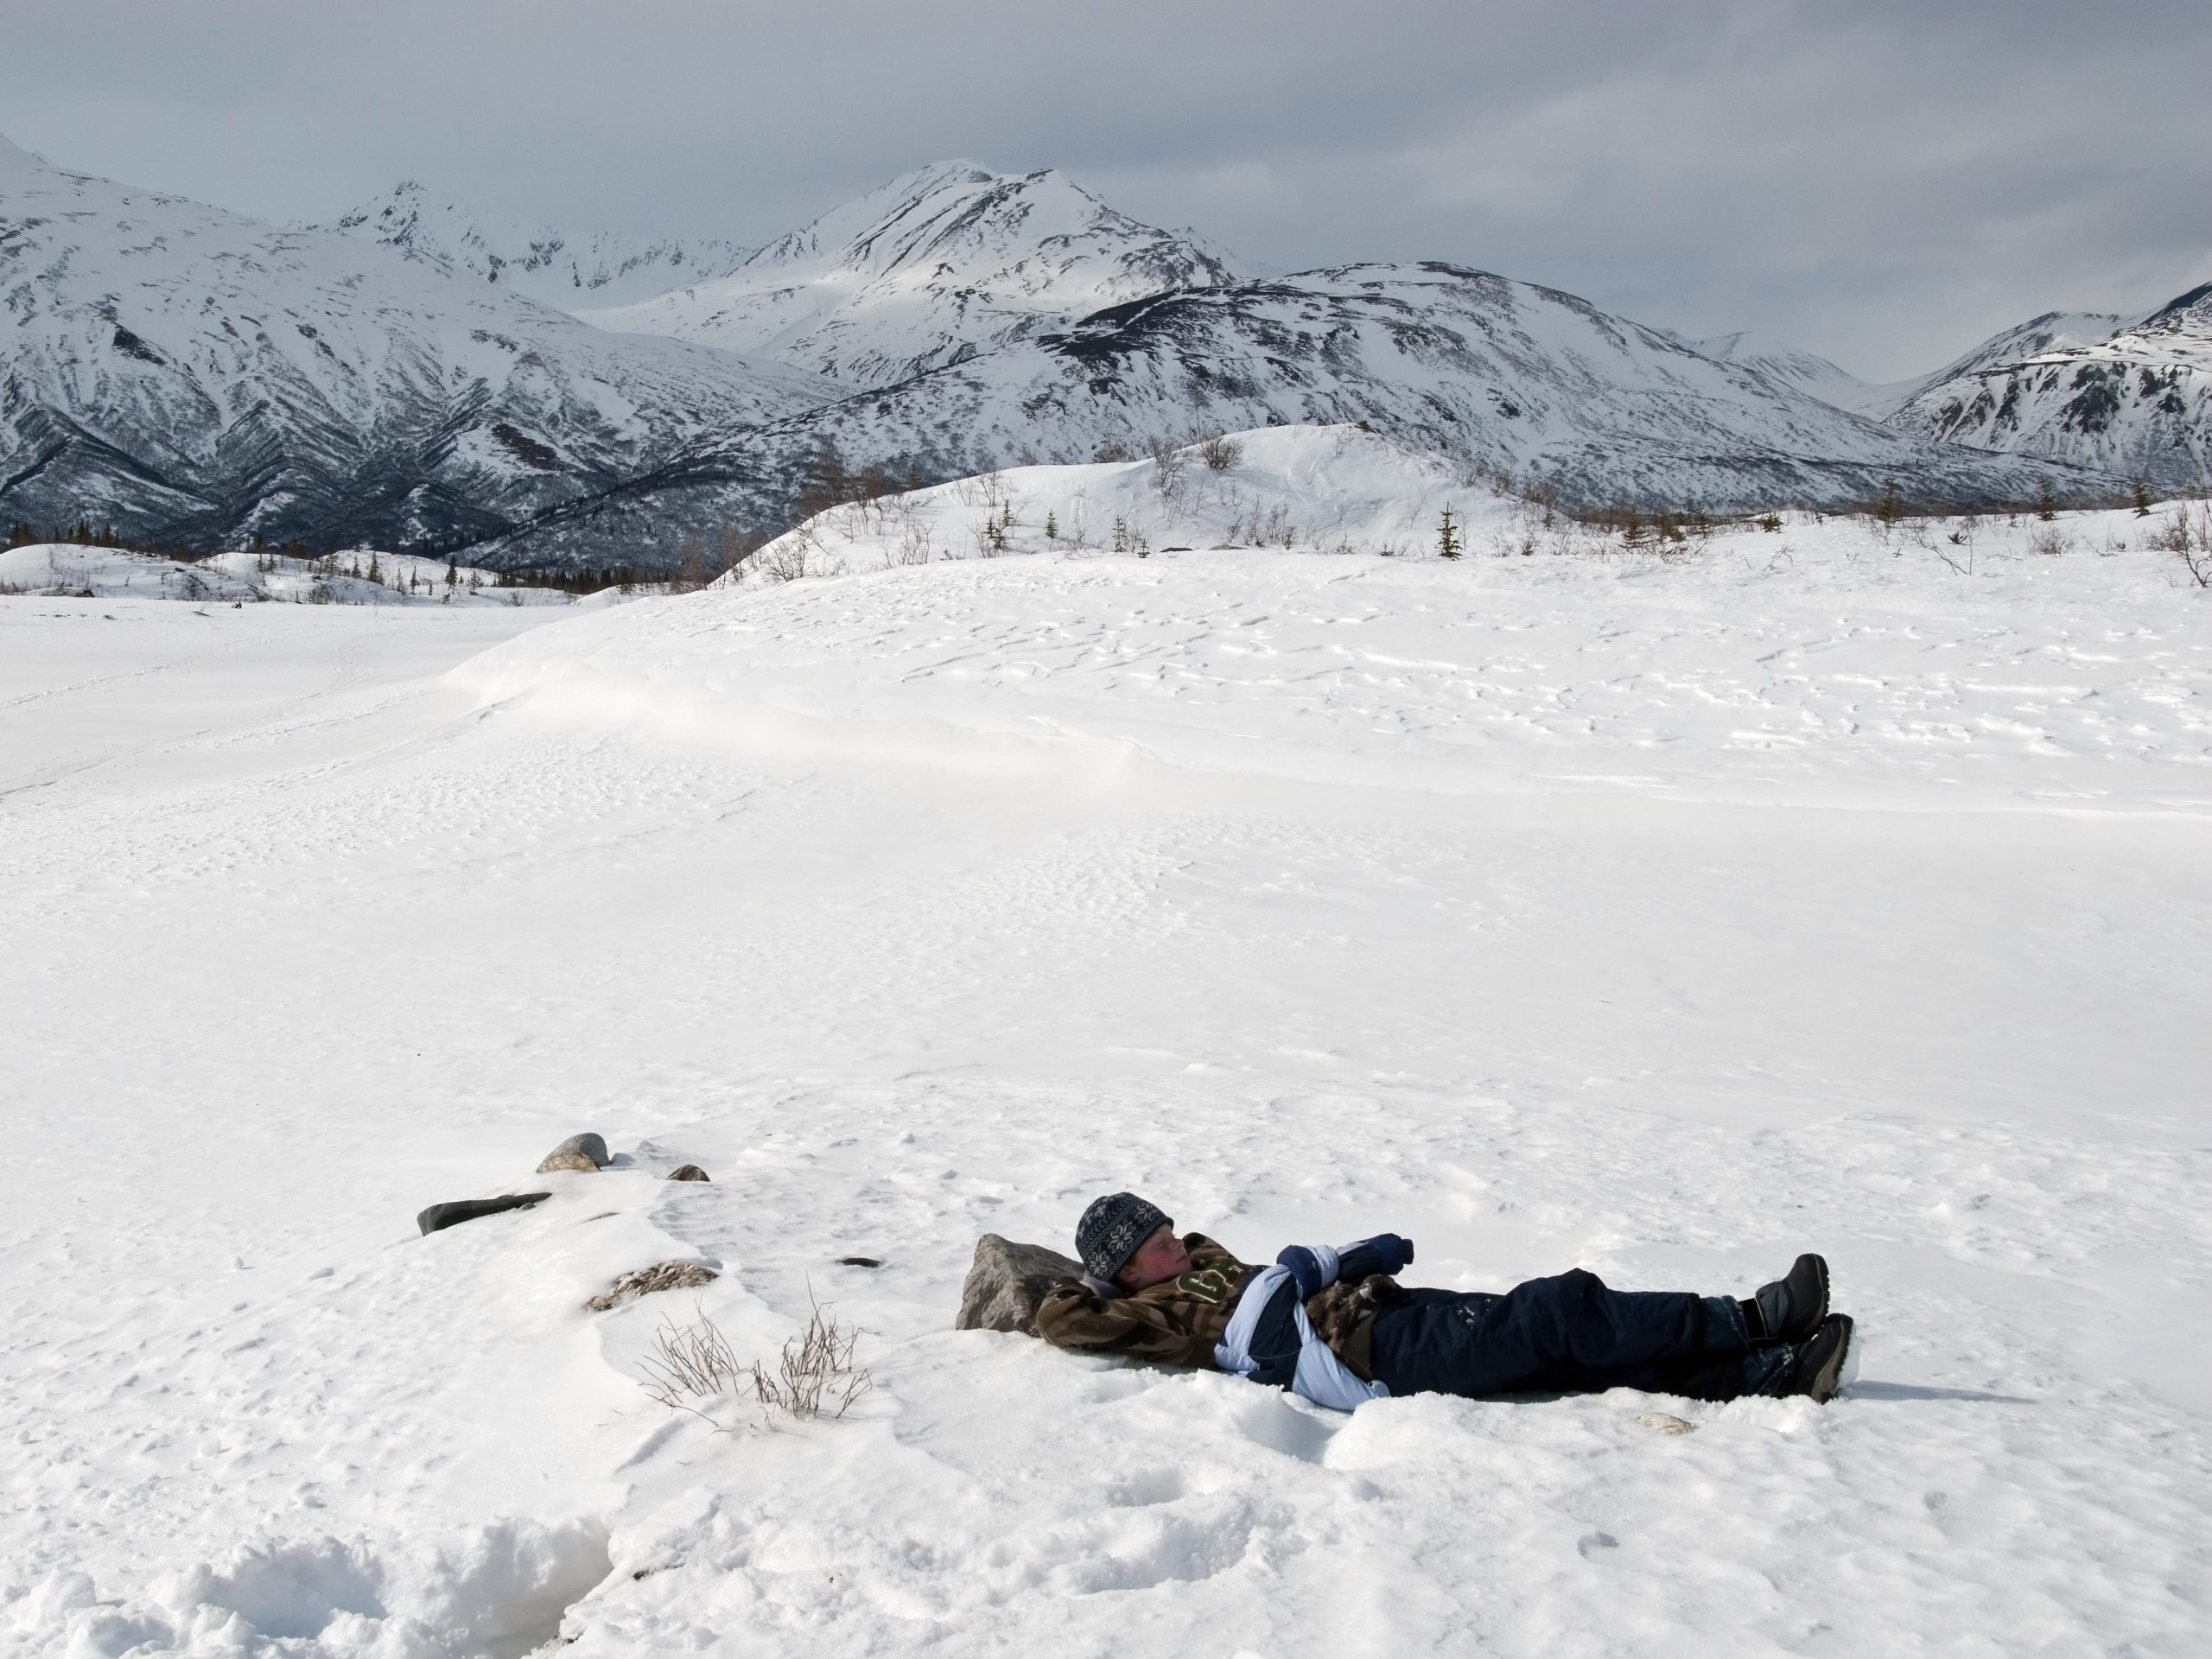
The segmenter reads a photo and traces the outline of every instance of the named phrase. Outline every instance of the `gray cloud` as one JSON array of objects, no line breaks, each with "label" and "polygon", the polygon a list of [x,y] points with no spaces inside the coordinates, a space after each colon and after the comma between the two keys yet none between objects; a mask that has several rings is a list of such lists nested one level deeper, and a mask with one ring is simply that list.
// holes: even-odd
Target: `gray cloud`
[{"label": "gray cloud", "polygon": [[0,130],[62,163],[278,218],[323,218],[408,175],[486,207],[563,224],[765,238],[899,171],[957,155],[1007,170],[1058,165],[1141,218],[1192,226],[1275,270],[1357,258],[1446,257],[1561,286],[1636,318],[1703,334],[1751,327],[1881,379],[1916,371],[2040,308],[2143,307],[2212,276],[2212,122],[2201,78],[2212,53],[2212,9],[2159,0],[2093,9],[2055,0],[1836,5],[1764,0],[1507,5],[1405,0],[1065,3],[826,0],[806,8],[688,0],[392,0],[342,9],[281,0],[4,0],[11,86]]}]

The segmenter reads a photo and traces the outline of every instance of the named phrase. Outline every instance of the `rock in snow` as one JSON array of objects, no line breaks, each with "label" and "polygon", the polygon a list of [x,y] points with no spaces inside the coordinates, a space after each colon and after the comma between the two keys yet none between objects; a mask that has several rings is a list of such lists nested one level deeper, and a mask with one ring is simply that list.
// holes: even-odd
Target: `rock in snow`
[{"label": "rock in snow", "polygon": [[993,1233],[980,1237],[963,1288],[955,1327],[1038,1335],[1035,1316],[1044,1297],[1055,1285],[1081,1277],[1081,1263],[1042,1246],[1011,1242]]},{"label": "rock in snow", "polygon": [[696,1164],[685,1163],[670,1173],[666,1179],[672,1181],[687,1182],[707,1182],[710,1179],[704,1170]]},{"label": "rock in snow", "polygon": [[606,1167],[611,1160],[605,1140],[594,1132],[585,1132],[566,1139],[549,1153],[537,1166],[537,1173],[571,1170],[589,1173]]},{"label": "rock in snow", "polygon": [[538,1192],[500,1196],[485,1199],[449,1201],[430,1205],[417,1214],[419,1233],[425,1236],[468,1221],[514,1210],[531,1207],[550,1197],[549,1193]]},{"label": "rock in snow", "polygon": [[703,1262],[694,1260],[664,1262],[627,1272],[616,1278],[609,1290],[590,1297],[584,1306],[590,1312],[605,1312],[638,1297],[671,1290],[698,1287],[715,1281],[720,1274]]}]

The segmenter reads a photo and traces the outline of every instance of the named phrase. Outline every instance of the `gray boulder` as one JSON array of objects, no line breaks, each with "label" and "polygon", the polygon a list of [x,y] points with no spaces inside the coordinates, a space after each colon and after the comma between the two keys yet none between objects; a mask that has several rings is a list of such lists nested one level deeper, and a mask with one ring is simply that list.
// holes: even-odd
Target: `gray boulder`
[{"label": "gray boulder", "polygon": [[620,1274],[608,1290],[588,1299],[585,1306],[588,1311],[606,1312],[637,1297],[669,1290],[699,1287],[713,1281],[719,1276],[715,1270],[697,1261],[667,1261]]},{"label": "gray boulder", "polygon": [[573,1170],[590,1173],[606,1167],[611,1160],[604,1138],[594,1133],[586,1132],[569,1137],[555,1148],[538,1164],[537,1173]]},{"label": "gray boulder", "polygon": [[1036,1314],[1045,1295],[1057,1284],[1081,1278],[1079,1262],[1042,1246],[1012,1242],[990,1233],[980,1237],[963,1287],[955,1327],[1016,1332],[1037,1337]]},{"label": "gray boulder", "polygon": [[708,1182],[711,1179],[698,1165],[687,1163],[671,1172],[665,1179],[672,1181],[689,1182]]}]

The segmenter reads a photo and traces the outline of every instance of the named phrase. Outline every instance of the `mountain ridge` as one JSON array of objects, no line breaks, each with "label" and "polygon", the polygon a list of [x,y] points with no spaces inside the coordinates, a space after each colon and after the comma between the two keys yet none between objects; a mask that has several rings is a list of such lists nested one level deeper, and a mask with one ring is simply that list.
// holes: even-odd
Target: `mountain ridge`
[{"label": "mountain ridge", "polygon": [[306,226],[382,244],[455,276],[468,276],[572,313],[587,304],[606,306],[649,298],[685,283],[723,275],[741,264],[753,250],[725,239],[629,236],[610,232],[578,232],[481,211],[409,180],[325,224]]},{"label": "mountain ridge", "polygon": [[558,502],[607,488],[707,431],[729,432],[822,403],[836,394],[788,370],[677,340],[613,336],[526,298],[448,275],[397,251],[327,232],[280,227],[176,197],[54,168],[12,145],[0,157],[0,293],[6,294],[6,354],[0,360],[0,517],[50,527],[89,519],[133,537],[200,550],[236,543],[254,534],[329,545],[457,546],[512,529]]},{"label": "mountain ridge", "polygon": [[1054,168],[1010,176],[956,160],[931,165],[899,176],[757,250],[732,273],[631,306],[584,310],[585,319],[611,329],[663,334],[759,354],[860,389],[879,389],[1147,293],[1233,281],[1238,274],[1224,256],[1185,233],[1165,232],[1122,213]]}]

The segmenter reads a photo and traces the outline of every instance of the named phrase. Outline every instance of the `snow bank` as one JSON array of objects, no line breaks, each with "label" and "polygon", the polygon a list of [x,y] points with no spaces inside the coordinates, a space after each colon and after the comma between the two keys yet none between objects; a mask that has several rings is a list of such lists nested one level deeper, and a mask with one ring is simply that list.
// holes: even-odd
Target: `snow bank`
[{"label": "snow bank", "polygon": [[59,543],[24,545],[0,552],[0,594],[32,594],[226,601],[262,597],[255,584],[212,563],[181,562],[117,550]]},{"label": "snow bank", "polygon": [[[730,588],[586,613],[40,601],[0,606],[0,1005],[10,1014],[0,1245],[0,1653],[454,1658],[562,1641],[568,1654],[1436,1654],[2192,1651],[2208,1611],[2207,1271],[2208,600],[2120,518],[1878,539],[1861,524],[1734,531],[1667,556],[1483,551],[1463,561],[1246,550],[976,559]],[[1817,1247],[1866,1341],[1860,1383],[1828,1409],[1786,1402],[1378,1400],[1344,1417],[1224,1377],[1109,1363],[948,1325],[979,1232],[1063,1244],[1088,1197],[1124,1185],[1249,1257],[1391,1227],[1420,1243],[1413,1283],[1488,1291],[1579,1264],[1621,1286],[1742,1292]],[[771,1359],[820,1303],[856,1328],[876,1386],[837,1424],[769,1423],[733,1397],[671,1413],[639,1386],[662,1321],[714,1320],[742,1360]],[[715,1263],[715,1281],[594,1315],[583,1304],[620,1274],[668,1258]],[[416,1237],[423,1204],[526,1188],[542,1205]],[[532,1175],[547,1147],[590,1127],[619,1154],[605,1172]]]},{"label": "snow bank", "polygon": [[102,1602],[90,1577],[79,1572],[50,1573],[14,1608],[18,1635],[63,1643],[70,1655],[167,1654],[265,1659],[308,1653],[333,1659],[462,1659],[531,1652],[557,1637],[565,1609],[604,1579],[610,1567],[603,1529],[589,1521],[553,1523],[508,1520],[435,1546],[376,1544],[359,1539],[278,1537],[242,1542],[223,1560],[172,1573],[156,1581],[144,1602]]},{"label": "snow bank", "polygon": [[1434,550],[1441,512],[1452,512],[1464,534],[1496,533],[1515,516],[1513,503],[1471,480],[1465,464],[1407,448],[1353,425],[1273,427],[1224,435],[1209,466],[1202,444],[1172,452],[1166,461],[1018,467],[830,510],[770,543],[722,585],[742,585],[760,580],[1027,553],[1108,552],[1141,555],[1178,548],[1262,547],[1385,555]]},{"label": "snow bank", "polygon": [[29,544],[0,552],[0,594],[170,600],[229,602],[275,601],[296,603],[361,605],[567,605],[573,596],[560,589],[528,586],[499,587],[500,573],[450,564],[446,560],[361,549],[315,560],[237,550],[187,562],[128,550],[65,543]]},{"label": "snow bank", "polygon": [[[1847,519],[1734,529],[1668,556],[1469,556],[1461,560],[1193,548],[1141,557],[1052,552],[714,590],[520,638],[462,671],[480,696],[600,727],[628,720],[744,754],[864,753],[960,766],[1071,765],[1096,773],[1141,758],[1198,769],[1456,792],[1584,787],[1707,799],[1880,800],[1943,808],[2204,810],[2212,804],[2212,654],[2205,644],[2205,599],[2128,514],[2081,514],[2047,525],[1979,525],[1971,575],[1948,532],[1923,547]],[[1446,488],[1423,461],[1376,447],[1360,456],[1377,474],[1318,486],[1284,465],[1263,477],[1308,520],[1325,504],[1364,537],[1410,530],[1455,499],[1478,547],[1516,546],[1504,503]],[[1004,476],[1032,547],[1041,521],[1136,512],[1143,468],[1042,468]],[[854,508],[805,527],[831,560],[863,565],[893,543],[895,507],[876,521]],[[914,503],[933,534],[1002,512],[945,487]],[[1211,507],[1216,520],[1249,515],[1261,485]],[[1395,469],[1431,486],[1429,496],[1383,494]],[[1281,449],[1312,460],[1318,435],[1294,434]],[[2035,534],[2061,537],[2070,554],[2031,552]]]}]

